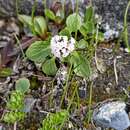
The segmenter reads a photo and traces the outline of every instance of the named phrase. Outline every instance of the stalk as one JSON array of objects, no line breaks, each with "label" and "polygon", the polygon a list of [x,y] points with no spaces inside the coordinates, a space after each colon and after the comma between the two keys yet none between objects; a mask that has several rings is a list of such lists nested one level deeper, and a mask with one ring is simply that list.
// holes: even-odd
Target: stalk
[{"label": "stalk", "polygon": [[128,12],[130,5],[130,1],[129,1],[126,8],[124,18],[124,40],[126,45],[128,49],[129,54],[130,52],[130,47],[128,39],[128,29],[127,18]]}]

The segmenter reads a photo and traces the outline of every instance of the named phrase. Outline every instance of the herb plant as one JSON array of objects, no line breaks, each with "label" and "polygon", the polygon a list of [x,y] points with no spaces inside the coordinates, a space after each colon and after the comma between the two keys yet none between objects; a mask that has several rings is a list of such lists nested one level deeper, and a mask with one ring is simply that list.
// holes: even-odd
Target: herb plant
[{"label": "herb plant", "polygon": [[[27,26],[30,28],[33,34],[41,37],[41,40],[35,42],[27,49],[26,54],[28,58],[36,63],[41,63],[42,65],[42,71],[47,75],[55,75],[57,71],[57,64],[66,63],[67,63],[69,67],[72,63],[73,69],[76,75],[84,77],[89,77],[91,73],[90,60],[88,57],[87,52],[85,55],[82,50],[90,52],[89,51],[89,46],[90,46],[95,43],[94,42],[96,38],[96,27],[95,29],[96,22],[94,16],[93,8],[91,6],[88,8],[86,8],[86,12],[84,18],[83,18],[77,13],[70,14],[67,18],[64,26],[62,30],[61,29],[57,35],[58,36],[51,36],[51,32],[49,32],[46,22],[44,17],[34,17],[34,19],[28,16],[22,15],[19,16],[20,20]],[[56,20],[57,16],[50,10],[45,8],[45,14],[48,18],[56,23],[57,19]],[[101,33],[97,33],[101,36],[98,36],[98,40],[102,41],[103,40],[103,36]],[[69,46],[72,45],[71,39],[73,39],[74,42],[75,40],[74,46],[72,51],[68,51],[73,46]],[[59,52],[63,56],[61,57],[57,56],[58,52],[57,51],[60,47]],[[90,39],[90,43],[88,43],[88,39]],[[52,47],[52,44],[55,44],[55,46],[53,45]],[[56,42],[54,43],[54,39]]]},{"label": "herb plant", "polygon": [[38,129],[39,130],[61,130],[61,126],[62,126],[67,122],[69,118],[69,113],[65,110],[61,110],[63,111],[57,112],[54,114],[52,113],[47,115],[47,117],[43,120],[42,124],[42,128]]},{"label": "herb plant", "polygon": [[11,91],[11,95],[9,101],[7,103],[7,111],[8,109],[7,113],[5,113],[3,120],[8,123],[13,123],[18,122],[24,119],[26,115],[27,114],[23,111],[24,109],[24,100],[25,94],[28,90],[30,85],[29,80],[25,78],[22,78],[16,81],[16,91],[15,89],[12,93]]}]

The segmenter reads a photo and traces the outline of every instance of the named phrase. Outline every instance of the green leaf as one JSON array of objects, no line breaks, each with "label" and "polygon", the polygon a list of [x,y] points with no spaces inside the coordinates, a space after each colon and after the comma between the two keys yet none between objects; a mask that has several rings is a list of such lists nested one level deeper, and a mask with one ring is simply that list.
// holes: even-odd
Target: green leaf
[{"label": "green leaf", "polygon": [[70,32],[75,32],[79,30],[82,24],[81,18],[78,14],[74,13],[70,15],[67,17],[66,23],[67,27],[68,28]]},{"label": "green leaf", "polygon": [[0,77],[7,77],[11,75],[12,73],[12,69],[10,68],[1,68],[0,71]]},{"label": "green leaf", "polygon": [[[99,42],[103,42],[104,40],[104,34],[102,32],[98,32],[98,36],[97,39]],[[96,32],[94,36],[95,38],[96,40]]]},{"label": "green leaf", "polygon": [[46,16],[50,19],[55,21],[56,17],[54,13],[49,9],[45,9],[45,16]]},{"label": "green leaf", "polygon": [[13,91],[11,94],[11,96],[8,102],[7,103],[7,108],[11,110],[22,110],[24,106],[24,93],[20,91]]},{"label": "green leaf", "polygon": [[62,36],[66,36],[70,37],[71,35],[69,29],[67,27],[65,28],[62,30],[61,30],[59,34]]},{"label": "green leaf", "polygon": [[94,28],[95,30],[94,25],[94,23],[90,22],[87,22],[83,24],[80,29],[80,33],[84,36],[87,36],[87,34],[94,34]]},{"label": "green leaf", "polygon": [[35,62],[41,63],[45,61],[46,57],[50,55],[51,53],[51,51],[48,41],[37,41],[35,42],[27,49],[26,54],[29,59]]},{"label": "green leaf", "polygon": [[45,17],[39,16],[38,16],[34,18],[34,28],[36,33],[41,36],[42,36],[43,34],[44,36],[47,31],[47,27],[46,22],[44,18]]},{"label": "green leaf", "polygon": [[41,130],[61,130],[60,127],[60,126],[65,124],[65,121],[66,123],[69,117],[69,115],[68,111],[64,110],[59,111],[61,112],[56,112],[54,115],[53,113],[49,114],[48,115],[43,121],[42,124],[42,128],[38,129]]},{"label": "green leaf", "polygon": [[89,47],[88,46],[88,42],[83,39],[82,39],[78,42],[77,47],[77,48],[82,49]]},{"label": "green leaf", "polygon": [[45,74],[49,75],[53,75],[52,76],[56,74],[57,70],[56,63],[55,62],[55,58],[52,58],[48,60],[42,65],[42,70]]},{"label": "green leaf", "polygon": [[24,24],[29,25],[27,26],[32,26],[33,24],[32,25],[32,20],[31,16],[23,15],[18,15],[18,19]]},{"label": "green leaf", "polygon": [[91,6],[90,6],[86,7],[86,8],[84,20],[85,22],[92,21],[93,20],[94,12],[93,7]]},{"label": "green leaf", "polygon": [[89,77],[91,73],[91,70],[89,61],[79,53],[78,52],[74,52],[72,55],[71,59],[71,63],[72,63],[74,67],[74,71],[78,76],[85,77]]},{"label": "green leaf", "polygon": [[25,117],[25,113],[23,112],[16,112],[10,111],[12,112],[9,112],[5,114],[3,119],[5,122],[13,124],[17,121],[17,122],[23,120]]},{"label": "green leaf", "polygon": [[87,32],[86,28],[82,25],[79,31],[80,31],[80,32],[85,38],[87,36]]},{"label": "green leaf", "polygon": [[20,79],[16,81],[16,90],[17,90],[24,93],[28,91],[30,86],[30,83],[28,79],[26,78],[20,78]]}]

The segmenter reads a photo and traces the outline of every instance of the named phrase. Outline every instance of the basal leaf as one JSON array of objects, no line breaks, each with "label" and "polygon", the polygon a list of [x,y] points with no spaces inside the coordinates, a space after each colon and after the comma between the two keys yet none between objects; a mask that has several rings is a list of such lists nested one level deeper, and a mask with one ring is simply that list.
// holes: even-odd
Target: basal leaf
[{"label": "basal leaf", "polygon": [[61,30],[59,34],[63,36],[67,36],[70,37],[71,36],[70,32],[68,28],[63,28],[65,29]]},{"label": "basal leaf", "polygon": [[93,7],[91,6],[90,6],[86,7],[86,8],[84,20],[85,22],[92,21],[93,20],[94,12]]},{"label": "basal leaf", "polygon": [[54,13],[50,10],[49,9],[45,9],[45,17],[46,15],[49,19],[54,20],[56,19],[56,17]]},{"label": "basal leaf", "polygon": [[26,78],[20,78],[20,79],[16,81],[16,90],[20,90],[19,91],[24,93],[28,91],[30,86],[30,83],[28,79]]},{"label": "basal leaf", "polygon": [[35,42],[27,49],[26,54],[29,59],[35,62],[41,63],[45,61],[45,58],[51,54],[51,51],[48,41],[37,41]]},{"label": "basal leaf", "polygon": [[95,30],[94,25],[95,24],[91,22],[87,22],[83,24],[80,29],[80,33],[84,36],[86,36],[88,34],[94,34],[94,28]]},{"label": "basal leaf", "polygon": [[36,33],[41,36],[45,34],[47,31],[47,27],[46,22],[44,18],[45,17],[39,16],[38,16],[34,18],[34,28]]},{"label": "basal leaf", "polygon": [[83,39],[82,39],[78,42],[77,47],[77,48],[82,49],[89,47],[88,46],[88,42]]},{"label": "basal leaf", "polygon": [[70,32],[75,32],[80,29],[80,28],[82,24],[81,18],[78,14],[74,13],[70,15],[67,17],[66,23],[67,27],[68,28]]},{"label": "basal leaf", "polygon": [[23,15],[18,15],[18,19],[24,24],[31,26],[34,24],[32,24],[32,20],[31,16]]},{"label": "basal leaf", "polygon": [[55,62],[55,58],[52,58],[48,60],[42,65],[42,69],[45,74],[50,75],[55,75],[57,71],[56,63]]},{"label": "basal leaf", "polygon": [[[103,42],[104,40],[104,34],[102,32],[98,32],[98,36],[97,39],[99,42]],[[96,40],[96,32],[94,36],[95,38]]]},{"label": "basal leaf", "polygon": [[78,76],[85,77],[89,77],[91,73],[90,63],[89,62],[86,58],[87,57],[83,57],[80,53],[74,52],[71,58],[71,61],[74,67],[74,71]]}]

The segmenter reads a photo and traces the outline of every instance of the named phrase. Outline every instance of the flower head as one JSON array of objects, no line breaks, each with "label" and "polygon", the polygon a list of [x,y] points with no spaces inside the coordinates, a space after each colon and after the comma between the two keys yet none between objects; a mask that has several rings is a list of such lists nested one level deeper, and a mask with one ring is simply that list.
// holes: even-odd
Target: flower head
[{"label": "flower head", "polygon": [[51,42],[51,51],[53,55],[54,53],[54,56],[60,58],[61,59],[68,56],[75,48],[75,39],[71,37],[69,40],[67,36],[61,36],[55,35],[57,36],[52,37]]}]

